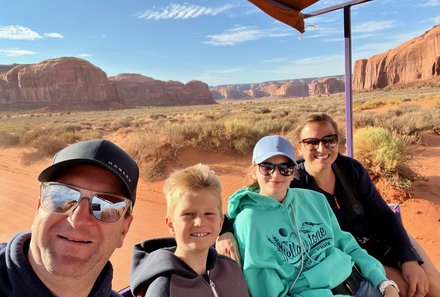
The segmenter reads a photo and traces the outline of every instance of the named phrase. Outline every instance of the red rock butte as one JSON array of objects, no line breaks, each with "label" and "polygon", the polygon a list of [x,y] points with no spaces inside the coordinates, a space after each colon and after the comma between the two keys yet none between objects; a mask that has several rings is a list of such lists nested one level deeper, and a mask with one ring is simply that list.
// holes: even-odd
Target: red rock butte
[{"label": "red rock butte", "polygon": [[5,107],[11,106],[18,107],[33,107],[48,106],[76,108],[91,106],[100,107],[145,105],[156,106],[206,104],[215,104],[208,87],[205,83],[198,81],[191,81],[185,84],[175,81],[162,81],[136,74],[123,74],[108,78],[105,72],[85,60],[72,57],[62,57],[46,60],[38,64],[26,65],[13,65],[9,68],[4,66],[0,75],[0,106]]}]

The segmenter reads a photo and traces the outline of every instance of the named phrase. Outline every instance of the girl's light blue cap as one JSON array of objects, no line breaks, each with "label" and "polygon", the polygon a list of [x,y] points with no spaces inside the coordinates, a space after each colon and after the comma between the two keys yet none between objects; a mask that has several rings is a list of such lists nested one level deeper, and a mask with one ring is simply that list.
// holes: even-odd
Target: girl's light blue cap
[{"label": "girl's light blue cap", "polygon": [[261,163],[270,158],[274,156],[279,155],[285,156],[291,160],[295,164],[296,164],[295,160],[293,147],[290,142],[286,139],[278,135],[269,135],[271,136],[266,136],[260,139],[256,144],[254,148],[253,153],[252,162],[255,162],[257,164]]}]

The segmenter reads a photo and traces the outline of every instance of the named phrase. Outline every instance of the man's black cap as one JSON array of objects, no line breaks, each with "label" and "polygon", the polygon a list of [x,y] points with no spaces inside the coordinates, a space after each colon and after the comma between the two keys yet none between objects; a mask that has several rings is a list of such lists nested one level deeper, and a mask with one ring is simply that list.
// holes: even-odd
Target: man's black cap
[{"label": "man's black cap", "polygon": [[100,139],[79,142],[71,145],[57,152],[52,161],[52,165],[43,170],[38,177],[39,182],[45,182],[53,180],[56,174],[63,170],[67,169],[73,165],[82,164],[90,164],[98,166],[108,170],[115,174],[121,181],[128,193],[133,205],[134,205],[136,197],[136,191],[139,174],[139,170],[135,161],[131,158],[129,154],[113,143],[107,140]]}]

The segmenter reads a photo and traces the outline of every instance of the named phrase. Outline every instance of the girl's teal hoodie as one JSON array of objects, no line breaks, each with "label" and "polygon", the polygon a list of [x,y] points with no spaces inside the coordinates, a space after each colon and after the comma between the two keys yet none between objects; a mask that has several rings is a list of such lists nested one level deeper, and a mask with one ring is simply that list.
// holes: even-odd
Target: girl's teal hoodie
[{"label": "girl's teal hoodie", "polygon": [[351,273],[355,262],[364,276],[376,287],[381,281],[386,279],[384,269],[380,262],[368,255],[366,251],[359,246],[351,234],[341,230],[335,216],[323,195],[310,190],[289,188],[282,204],[275,199],[258,194],[260,188],[247,188],[236,191],[229,199],[228,210],[231,217],[235,219],[234,230],[240,249],[241,256],[243,260],[243,269],[246,282],[253,297],[284,296],[320,297],[333,296],[331,289],[343,282]]}]

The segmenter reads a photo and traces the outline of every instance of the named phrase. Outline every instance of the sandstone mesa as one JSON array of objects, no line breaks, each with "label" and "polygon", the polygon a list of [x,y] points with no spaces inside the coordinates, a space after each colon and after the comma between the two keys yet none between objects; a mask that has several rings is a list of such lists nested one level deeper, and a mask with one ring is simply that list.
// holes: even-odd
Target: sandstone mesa
[{"label": "sandstone mesa", "polygon": [[[215,100],[228,99],[248,99],[266,97],[286,98],[325,95],[343,92],[345,83],[342,76],[319,78],[309,78],[258,83],[224,85],[208,87],[206,83],[194,80],[184,84],[177,81],[163,81],[139,74],[125,73],[108,78],[104,71],[85,60],[72,57],[60,57],[29,65],[0,65],[0,105],[1,109],[27,107],[44,107],[64,109],[105,108],[115,108],[139,106],[168,106],[214,104]],[[440,25],[437,25],[423,34],[394,48],[370,58],[356,61],[353,74],[353,91],[366,91],[401,84],[423,82],[440,83]]]}]

